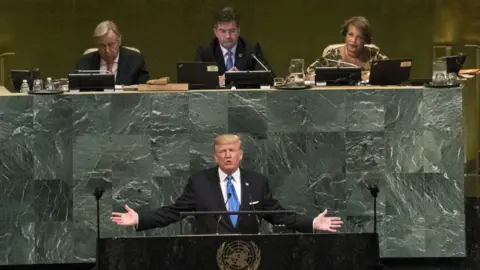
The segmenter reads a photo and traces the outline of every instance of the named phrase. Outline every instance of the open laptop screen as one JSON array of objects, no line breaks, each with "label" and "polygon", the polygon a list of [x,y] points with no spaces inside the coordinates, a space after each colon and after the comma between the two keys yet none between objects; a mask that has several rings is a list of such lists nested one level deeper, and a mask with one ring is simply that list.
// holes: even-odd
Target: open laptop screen
[{"label": "open laptop screen", "polygon": [[372,85],[399,85],[409,80],[410,76],[412,63],[412,59],[391,59],[387,60],[372,61],[370,73],[369,82]]},{"label": "open laptop screen", "polygon": [[218,74],[218,67],[217,63],[211,62],[177,62],[177,83],[189,83],[189,89],[219,89]]}]

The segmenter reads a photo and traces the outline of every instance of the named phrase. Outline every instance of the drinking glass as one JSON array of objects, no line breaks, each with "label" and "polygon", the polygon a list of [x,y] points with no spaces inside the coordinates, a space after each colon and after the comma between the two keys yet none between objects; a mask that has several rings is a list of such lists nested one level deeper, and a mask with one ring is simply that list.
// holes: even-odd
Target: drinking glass
[{"label": "drinking glass", "polygon": [[433,62],[432,73],[432,84],[435,85],[445,85],[447,81],[447,72],[446,61],[444,60],[437,60]]},{"label": "drinking glass", "polygon": [[293,81],[294,84],[303,85],[305,82],[304,63],[304,59],[291,59],[289,69],[290,77],[292,77]]},{"label": "drinking glass", "polygon": [[457,74],[453,72],[447,74],[447,84],[450,85],[455,85],[456,83],[457,78]]},{"label": "drinking glass", "polygon": [[33,82],[32,92],[33,91],[39,91],[43,90],[43,81],[40,79],[35,79]]},{"label": "drinking glass", "polygon": [[276,77],[275,79],[274,77],[274,86],[280,86],[284,84],[285,82],[284,78],[280,77]]}]

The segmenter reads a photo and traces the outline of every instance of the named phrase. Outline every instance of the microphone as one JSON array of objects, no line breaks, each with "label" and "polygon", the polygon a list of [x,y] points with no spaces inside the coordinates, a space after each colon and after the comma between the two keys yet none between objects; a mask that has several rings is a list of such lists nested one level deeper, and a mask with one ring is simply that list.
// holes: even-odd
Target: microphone
[{"label": "microphone", "polygon": [[[249,185],[248,181],[247,183],[246,181],[245,184],[248,190],[249,203],[252,207],[255,212],[256,212],[256,210],[254,204],[252,204],[253,200],[252,199],[250,190]],[[261,224],[257,214],[255,214],[255,217],[257,222],[258,230],[258,234],[262,234],[260,232],[260,224]]]},{"label": "microphone", "polygon": [[100,74],[105,73],[109,74],[107,73],[112,73],[112,72],[105,70],[106,71],[100,70],[88,70],[76,69],[75,72],[80,73],[91,73]]},{"label": "microphone", "polygon": [[[377,211],[376,207],[377,203],[377,197],[379,192],[379,188],[377,184],[372,184],[374,185],[368,185],[367,189],[368,188],[374,200],[374,234],[377,234]],[[381,263],[378,259],[379,257],[380,259],[380,254],[378,254],[377,261],[378,262],[374,265],[374,269],[383,269],[383,265]],[[380,245],[379,241],[377,241],[378,243],[377,249],[379,252]]]},{"label": "microphone", "polygon": [[93,194],[95,197],[97,205],[96,204],[97,216],[97,239],[101,238],[100,237],[100,225],[99,227],[100,219],[100,212],[99,201],[105,191],[106,190],[102,187],[96,187],[93,193]]},{"label": "microphone", "polygon": [[[216,232],[217,236],[219,234],[218,231],[220,220],[221,222],[222,215],[220,215],[217,221]],[[227,201],[226,199],[225,204],[226,206],[229,200],[232,196],[233,195],[229,192],[227,195]]]},{"label": "microphone", "polygon": [[97,230],[96,249],[96,269],[99,269],[99,249],[100,229],[100,210],[99,201],[105,191],[105,188],[101,187],[96,187],[93,193],[94,196],[96,200],[96,206]]},{"label": "microphone", "polygon": [[340,60],[336,60],[323,57],[320,57],[312,64],[308,67],[315,67],[317,63],[321,61],[322,60],[324,60],[328,62],[333,62],[339,64],[344,64],[348,66],[353,67],[360,68],[360,67],[354,64],[344,61]]},{"label": "microphone", "polygon": [[259,63],[266,71],[270,71],[256,56],[253,52],[251,55],[253,59],[255,59],[257,63]]},{"label": "microphone", "polygon": [[99,200],[102,196],[105,191],[105,188],[101,187],[96,187],[93,194],[95,196],[96,200]]},{"label": "microphone", "polygon": [[378,185],[374,184],[375,185],[370,185],[367,187],[369,190],[374,200],[374,233],[377,233],[377,211],[376,207],[377,201],[376,203],[377,196],[379,192],[379,190]]},{"label": "microphone", "polygon": [[360,67],[354,64],[344,61],[340,60],[336,60],[323,57],[322,58],[328,62],[329,61],[340,64],[344,64],[352,67],[360,68]]}]

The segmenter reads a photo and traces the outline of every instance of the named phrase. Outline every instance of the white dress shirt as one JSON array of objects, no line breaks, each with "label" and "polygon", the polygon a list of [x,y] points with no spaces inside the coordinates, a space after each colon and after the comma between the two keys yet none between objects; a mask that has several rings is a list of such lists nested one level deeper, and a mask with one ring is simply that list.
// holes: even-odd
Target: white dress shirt
[{"label": "white dress shirt", "polygon": [[[118,54],[112,66],[112,72],[116,79],[118,67],[119,55],[120,54]],[[102,58],[100,61],[100,71],[108,71],[108,67],[106,61],[105,62]]]},{"label": "white dress shirt", "polygon": [[[240,171],[238,168],[232,175],[233,179],[231,180],[238,198],[239,206],[241,203],[241,184]],[[225,203],[227,203],[228,196],[227,189],[227,181],[226,177],[229,176],[225,173],[219,168],[218,171],[219,174],[220,184]],[[228,205],[226,205],[227,211],[228,209]]]},{"label": "white dress shirt", "polygon": [[[225,67],[227,64],[227,60],[228,56],[227,54],[229,50],[228,50],[221,45],[220,46],[220,47],[222,51],[222,53],[224,57]],[[235,66],[235,56],[237,44],[235,44],[230,51],[232,52],[232,58],[233,66]]]}]

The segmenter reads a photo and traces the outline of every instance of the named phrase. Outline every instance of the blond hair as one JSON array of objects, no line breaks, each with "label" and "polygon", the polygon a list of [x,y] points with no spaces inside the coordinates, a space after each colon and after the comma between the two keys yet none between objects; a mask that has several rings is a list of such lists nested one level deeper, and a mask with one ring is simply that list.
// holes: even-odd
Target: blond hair
[{"label": "blond hair", "polygon": [[121,35],[119,30],[116,24],[112,21],[106,20],[108,21],[103,21],[97,25],[94,31],[93,37],[96,39],[101,38],[107,35],[110,31],[114,33],[117,37],[120,44],[121,40]]},{"label": "blond hair", "polygon": [[214,146],[215,148],[218,146],[231,143],[238,143],[241,149],[241,137],[235,134],[221,134],[223,135],[219,135],[215,138],[215,142]]}]

